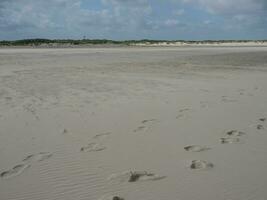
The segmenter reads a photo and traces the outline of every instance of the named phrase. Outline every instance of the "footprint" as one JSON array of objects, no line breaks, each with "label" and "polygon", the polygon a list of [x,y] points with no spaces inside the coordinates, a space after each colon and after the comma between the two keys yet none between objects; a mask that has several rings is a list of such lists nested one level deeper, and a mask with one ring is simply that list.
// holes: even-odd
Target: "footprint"
[{"label": "footprint", "polygon": [[184,114],[183,113],[191,110],[188,108],[183,108],[185,109],[180,109],[179,112],[180,114],[176,116],[176,119],[178,119],[184,116]]},{"label": "footprint", "polygon": [[23,164],[19,164],[15,166],[11,169],[7,171],[2,172],[0,175],[1,178],[6,178],[6,179],[19,175],[24,171],[30,167],[32,162],[37,161],[35,162],[40,162],[49,158],[52,157],[53,154],[48,152],[41,152],[37,154],[31,154],[27,156],[22,160]]},{"label": "footprint", "polygon": [[117,196],[115,196],[111,199],[114,200],[123,200],[125,199]]},{"label": "footprint", "polygon": [[107,132],[105,133],[101,133],[94,136],[93,139],[97,139],[101,138],[106,137],[111,134],[111,132]]},{"label": "footprint", "polygon": [[121,173],[115,174],[117,173],[111,174],[108,178],[108,180],[111,181],[115,180],[121,182],[126,182],[128,181],[130,176],[130,172],[128,171],[126,171]]},{"label": "footprint", "polygon": [[209,102],[207,101],[200,101],[200,106],[203,108],[207,108],[209,104]]},{"label": "footprint", "polygon": [[53,154],[48,152],[41,152],[37,154],[33,154],[29,155],[22,160],[24,162],[28,162],[35,161],[40,162],[44,160],[49,159],[51,157],[52,157]]},{"label": "footprint", "polygon": [[117,196],[104,196],[99,199],[97,200],[124,200],[124,198]]},{"label": "footprint", "polygon": [[35,160],[36,158],[36,161],[40,162],[45,160],[48,159],[53,156],[53,154],[48,152],[42,152],[38,154],[37,153]]},{"label": "footprint", "polygon": [[136,132],[143,131],[149,127],[147,127],[143,125],[145,124],[149,123],[154,122],[157,120],[155,119],[147,119],[140,122],[143,124],[142,126],[140,126],[133,130],[133,132]]},{"label": "footprint", "polygon": [[162,176],[152,173],[144,171],[128,171],[118,174],[113,174],[107,179],[110,180],[119,180],[121,182],[128,182],[133,183],[131,182],[146,181],[155,181],[160,180],[166,178],[166,176]]},{"label": "footprint", "polygon": [[176,119],[178,119],[184,116],[183,114],[180,114],[176,116]]},{"label": "footprint", "polygon": [[190,145],[192,146],[188,146],[184,147],[185,150],[191,152],[200,152],[210,150],[211,148],[203,146],[195,145]]},{"label": "footprint", "polygon": [[183,108],[185,109],[180,109],[179,111],[180,113],[191,110],[188,108]]},{"label": "footprint", "polygon": [[28,162],[32,160],[34,158],[34,154],[33,154],[26,156],[22,161],[24,162]]},{"label": "footprint", "polygon": [[229,136],[239,137],[240,136],[245,135],[245,133],[237,130],[230,130],[232,131],[228,131],[226,134]]},{"label": "footprint", "polygon": [[237,102],[237,100],[233,99],[231,99],[227,96],[222,96],[222,101],[225,102]]},{"label": "footprint", "polygon": [[220,140],[222,145],[223,144],[228,144],[237,143],[241,140],[238,138],[222,138]]},{"label": "footprint", "polygon": [[150,180],[152,181],[159,180],[165,178],[164,176],[160,176],[153,173],[149,173],[145,171],[146,172],[130,172],[130,176],[128,180],[128,182],[136,182],[140,180],[141,182],[141,180],[146,181]]},{"label": "footprint", "polygon": [[265,122],[266,120],[266,118],[261,118],[259,119],[261,122]]},{"label": "footprint", "polygon": [[134,130],[134,132],[138,132],[143,130],[147,127],[145,126],[140,126]]},{"label": "footprint", "polygon": [[259,125],[256,126],[257,130],[264,130],[264,126],[259,124]]},{"label": "footprint", "polygon": [[145,123],[156,121],[156,119],[146,119],[148,120],[144,120],[140,123],[145,124],[147,124]]},{"label": "footprint", "polygon": [[27,169],[32,165],[26,164],[21,164],[14,166],[12,169],[5,171],[0,174],[0,177],[4,179],[8,179],[19,175],[23,173],[26,169]]},{"label": "footprint", "polygon": [[201,160],[193,160],[190,165],[190,168],[195,170],[199,170],[210,169],[214,167],[214,164],[213,163]]},{"label": "footprint", "polygon": [[210,90],[205,89],[201,89],[199,90],[205,92],[210,93]]},{"label": "footprint", "polygon": [[91,143],[86,146],[81,148],[80,151],[83,152],[83,151],[90,152],[95,152],[102,151],[106,149],[106,147],[100,144],[96,143]]}]

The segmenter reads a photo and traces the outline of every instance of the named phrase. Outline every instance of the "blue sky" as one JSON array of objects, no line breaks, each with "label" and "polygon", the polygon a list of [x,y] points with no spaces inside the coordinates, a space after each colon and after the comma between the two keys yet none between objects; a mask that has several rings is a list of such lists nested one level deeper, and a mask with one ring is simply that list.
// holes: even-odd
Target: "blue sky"
[{"label": "blue sky", "polygon": [[89,38],[102,38],[118,40],[135,39],[160,39],[177,40],[181,39],[188,40],[221,39],[267,39],[267,0],[0,0],[0,40],[8,40],[30,38],[66,38],[79,39],[84,37]]}]

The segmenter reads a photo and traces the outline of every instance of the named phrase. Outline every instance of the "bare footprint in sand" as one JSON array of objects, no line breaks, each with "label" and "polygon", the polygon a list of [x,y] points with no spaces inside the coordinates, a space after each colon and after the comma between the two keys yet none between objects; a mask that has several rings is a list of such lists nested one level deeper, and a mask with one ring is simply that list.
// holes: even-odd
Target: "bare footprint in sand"
[{"label": "bare footprint in sand", "polygon": [[124,198],[118,196],[114,196],[113,198],[112,196],[112,200],[124,200]]},{"label": "bare footprint in sand", "polygon": [[180,114],[176,116],[176,119],[182,118],[184,115],[183,113],[191,110],[188,108],[183,108],[185,109],[180,109],[179,112]]},{"label": "bare footprint in sand", "polygon": [[34,154],[32,154],[27,156],[21,161],[25,162],[29,162],[34,158]]},{"label": "bare footprint in sand", "polygon": [[97,200],[124,200],[124,198],[117,196],[104,196],[99,199]]},{"label": "bare footprint in sand", "polygon": [[180,109],[179,112],[181,113],[191,110],[188,108],[183,108],[185,109]]},{"label": "bare footprint in sand", "polygon": [[205,146],[195,145],[190,145],[192,146],[188,146],[184,147],[185,150],[189,152],[200,152],[210,150],[211,148]]},{"label": "bare footprint in sand", "polygon": [[228,96],[222,96],[222,99],[220,99],[224,102],[237,102],[237,100],[229,98]]},{"label": "bare footprint in sand", "polygon": [[222,144],[230,144],[237,143],[241,140],[238,138],[220,138],[221,145]]},{"label": "bare footprint in sand", "polygon": [[106,149],[106,147],[98,143],[91,143],[86,146],[81,148],[80,151],[83,152],[97,152],[102,151]]},{"label": "bare footprint in sand", "polygon": [[200,106],[203,108],[207,108],[209,104],[209,102],[207,101],[200,101]]},{"label": "bare footprint in sand", "polygon": [[264,126],[260,124],[256,126],[257,130],[264,130]]},{"label": "bare footprint in sand", "polygon": [[101,133],[94,136],[93,139],[99,139],[107,137],[109,135],[111,135],[111,132],[107,132],[105,133]]},{"label": "bare footprint in sand", "polygon": [[30,167],[32,162],[40,162],[50,158],[54,154],[47,152],[41,152],[37,154],[31,154],[25,157],[22,161],[23,163],[15,166],[11,169],[3,172],[0,174],[0,177],[6,179],[14,177],[19,175],[24,172],[24,171]]},{"label": "bare footprint in sand", "polygon": [[136,132],[142,131],[146,129],[146,126],[140,126],[133,131]]},{"label": "bare footprint in sand", "polygon": [[166,176],[162,176],[152,173],[145,171],[128,171],[118,174],[113,174],[107,179],[110,180],[119,180],[121,182],[130,182],[147,181],[155,181],[160,180],[166,178]]},{"label": "bare footprint in sand", "polygon": [[53,156],[53,154],[48,152],[42,152],[38,154],[37,153],[35,160],[36,158],[36,161],[40,162],[48,159]]},{"label": "bare footprint in sand", "polygon": [[157,120],[155,119],[148,119],[144,120],[140,123],[145,124],[151,122],[153,122]]},{"label": "bare footprint in sand", "polygon": [[62,134],[68,134],[68,130],[67,129],[63,129]]},{"label": "bare footprint in sand", "polygon": [[176,116],[176,119],[182,118],[184,115],[182,114],[180,114]]},{"label": "bare footprint in sand", "polygon": [[245,135],[245,133],[241,131],[236,130],[232,130],[230,132],[229,130],[226,134],[229,136],[238,137]]},{"label": "bare footprint in sand", "polygon": [[213,163],[201,160],[193,160],[190,165],[190,169],[197,170],[201,170],[210,169],[214,167],[214,164]]},{"label": "bare footprint in sand", "polygon": [[146,172],[138,172],[134,171],[136,172],[130,172],[130,176],[128,180],[128,182],[146,181],[150,181],[149,180],[153,181],[160,180],[166,177],[162,176],[160,176],[156,174],[152,173],[149,173],[145,171]]},{"label": "bare footprint in sand", "polygon": [[266,118],[260,118],[259,121],[264,122],[266,121]]},{"label": "bare footprint in sand", "polygon": [[141,123],[144,125],[138,127],[132,131],[134,132],[138,132],[143,131],[149,128],[150,127],[145,126],[145,124],[147,124],[157,121],[156,119],[145,119],[147,120],[143,120]]},{"label": "bare footprint in sand", "polygon": [[40,162],[50,158],[50,156],[51,158],[53,154],[48,152],[41,152],[37,154],[33,154],[29,155],[22,160],[24,162],[28,162],[35,161]]},{"label": "bare footprint in sand", "polygon": [[265,129],[264,125],[260,124],[256,124],[249,126],[254,129],[256,129],[260,131]]},{"label": "bare footprint in sand", "polygon": [[24,171],[30,167],[30,165],[28,164],[21,164],[14,166],[12,169],[5,171],[0,174],[0,177],[4,179],[8,179],[19,175],[23,173]]}]

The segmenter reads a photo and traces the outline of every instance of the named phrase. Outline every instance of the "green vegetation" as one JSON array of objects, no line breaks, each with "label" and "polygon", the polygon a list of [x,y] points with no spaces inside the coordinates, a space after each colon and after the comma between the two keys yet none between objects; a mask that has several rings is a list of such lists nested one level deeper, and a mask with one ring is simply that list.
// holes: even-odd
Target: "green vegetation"
[{"label": "green vegetation", "polygon": [[22,40],[6,41],[0,41],[0,46],[33,46],[48,45],[48,46],[59,45],[106,45],[110,44],[117,45],[122,45],[141,44],[145,44],[143,43],[150,44],[167,43],[180,42],[188,44],[204,44],[209,43],[213,44],[220,43],[230,43],[237,42],[241,43],[252,42],[267,42],[267,40],[209,40],[197,41],[175,40],[150,40],[146,39],[140,40],[132,40],[118,41],[102,39],[84,39],[80,40],[64,39],[57,39],[53,40],[47,39],[42,39],[36,38],[38,39],[26,39]]}]

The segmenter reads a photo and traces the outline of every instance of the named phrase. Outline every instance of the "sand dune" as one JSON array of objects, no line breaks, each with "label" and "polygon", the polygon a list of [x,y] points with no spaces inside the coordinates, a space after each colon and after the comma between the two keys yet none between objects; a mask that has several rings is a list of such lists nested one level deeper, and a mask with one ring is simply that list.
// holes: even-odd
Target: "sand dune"
[{"label": "sand dune", "polygon": [[60,200],[137,200],[188,199],[201,200],[214,199],[218,200],[267,199],[266,185],[267,151],[267,47],[261,47],[132,47],[130,48],[52,49],[0,49],[0,200],[43,200],[47,199]]}]

